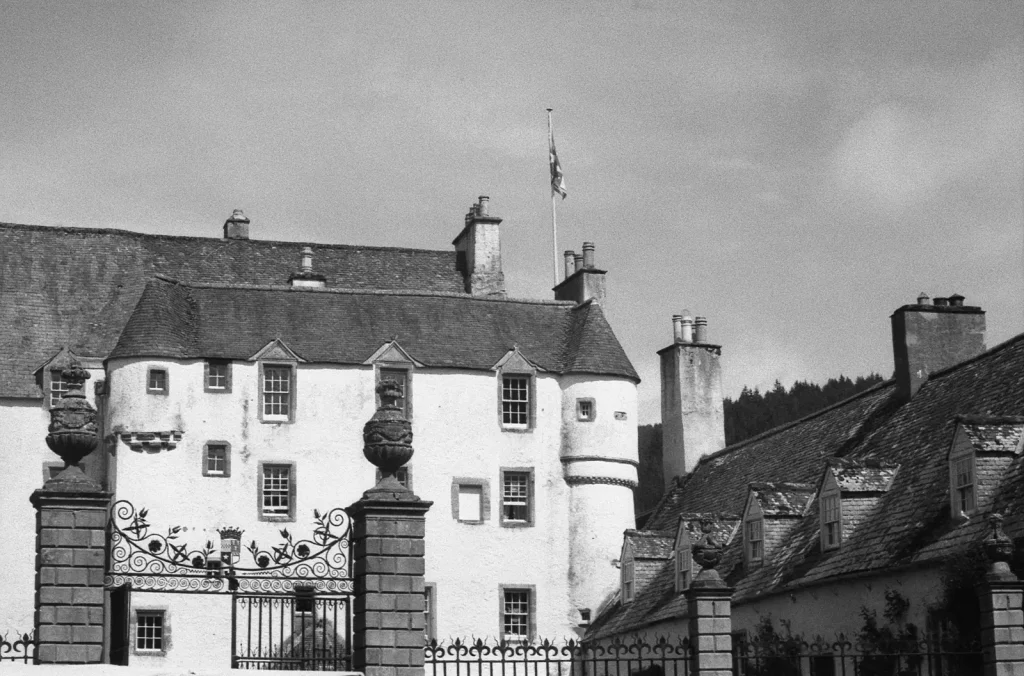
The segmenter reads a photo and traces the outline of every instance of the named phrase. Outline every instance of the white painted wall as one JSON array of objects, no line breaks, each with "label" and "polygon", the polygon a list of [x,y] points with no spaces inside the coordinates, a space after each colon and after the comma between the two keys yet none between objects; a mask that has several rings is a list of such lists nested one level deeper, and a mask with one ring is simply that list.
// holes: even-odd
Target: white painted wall
[{"label": "white painted wall", "polygon": [[185,668],[200,665],[206,668],[231,669],[232,611],[232,596],[224,594],[183,594],[135,591],[130,594],[130,612],[133,619],[137,610],[163,610],[165,614],[164,623],[170,628],[165,655],[155,656],[137,652],[133,640],[129,650],[129,668],[161,667],[170,668]]},{"label": "white painted wall", "polygon": [[[420,370],[412,372],[412,402],[415,455],[411,461],[413,489],[420,497],[434,503],[427,516],[426,581],[435,585],[437,636],[497,636],[500,630],[500,585],[535,588],[537,635],[544,637],[572,636],[578,621],[577,603],[570,599],[570,577],[590,571],[586,566],[570,571],[571,551],[599,557],[606,570],[594,571],[595,599],[617,583],[617,572],[609,562],[617,557],[622,530],[633,523],[632,496],[629,488],[608,485],[567,487],[560,455],[570,453],[636,460],[636,387],[631,381],[588,377],[561,378],[540,373],[536,380],[536,422],[527,432],[503,431],[498,414],[498,382],[495,373],[460,370]],[[110,362],[109,425],[113,431],[153,432],[179,429],[184,435],[175,449],[156,453],[134,452],[120,440],[117,445],[117,497],[147,508],[155,529],[183,525],[182,538],[196,549],[209,539],[218,544],[217,528],[229,525],[244,528],[243,544],[255,539],[264,546],[279,542],[278,530],[285,525],[298,539],[312,534],[312,511],[348,506],[374,483],[376,469],[362,457],[362,426],[375,411],[373,368],[299,364],[296,379],[296,410],[294,423],[263,424],[258,417],[258,365],[232,362],[232,391],[223,395],[203,392],[203,362],[116,360]],[[268,523],[257,520],[257,468],[260,460],[297,463],[297,519],[295,524]],[[534,525],[521,529],[500,526],[501,467],[534,468]],[[490,518],[482,524],[460,523],[453,518],[451,499],[452,477],[478,478],[489,484]],[[202,477],[203,444],[223,440],[231,445],[231,478]],[[599,420],[575,431],[576,422],[564,420],[568,398],[574,415],[576,396],[595,397]],[[575,464],[583,471],[636,480],[634,465],[589,461]],[[146,395],[145,378],[150,365],[169,370],[169,395]],[[626,420],[614,421],[616,410],[626,412]]]}]

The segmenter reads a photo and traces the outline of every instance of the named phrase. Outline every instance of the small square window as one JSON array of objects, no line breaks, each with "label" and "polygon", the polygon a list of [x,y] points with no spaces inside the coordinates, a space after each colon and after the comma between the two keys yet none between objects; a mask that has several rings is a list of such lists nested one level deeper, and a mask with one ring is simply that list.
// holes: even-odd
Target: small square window
[{"label": "small square window", "polygon": [[533,481],[532,471],[528,469],[522,470],[515,469],[501,471],[502,489],[502,501],[501,524],[508,527],[532,525],[533,507],[532,503],[533,491],[532,485]]},{"label": "small square window", "polygon": [[577,399],[577,420],[583,422],[589,422],[595,420],[596,416],[596,408],[594,399],[588,398]]},{"label": "small square window", "polygon": [[225,442],[209,442],[204,446],[203,463],[203,475],[211,477],[226,477],[230,476],[230,446]]},{"label": "small square window", "polygon": [[164,611],[138,610],[137,614],[135,646],[137,652],[163,652],[165,648],[165,634]]},{"label": "small square window", "polygon": [[154,394],[167,394],[168,390],[168,373],[166,369],[154,368],[149,368],[147,376],[147,392]]},{"label": "small square window", "polygon": [[532,377],[527,375],[511,375],[502,377],[501,399],[501,417],[503,428],[518,428],[522,429],[529,428],[531,423],[531,383]]},{"label": "small square window", "polygon": [[52,409],[69,390],[69,383],[64,379],[60,370],[51,370],[50,375],[49,405]]},{"label": "small square window", "polygon": [[486,480],[455,477],[452,484],[452,510],[453,518],[461,523],[478,524],[486,522],[490,516],[489,493],[489,484]]},{"label": "small square window", "polygon": [[258,495],[260,519],[266,521],[293,521],[295,510],[295,487],[294,465],[288,464],[266,464],[260,463],[260,478]]},{"label": "small square window", "polygon": [[226,393],[231,391],[231,365],[230,361],[216,360],[210,360],[205,363],[205,377],[204,388],[206,392],[221,393]]}]

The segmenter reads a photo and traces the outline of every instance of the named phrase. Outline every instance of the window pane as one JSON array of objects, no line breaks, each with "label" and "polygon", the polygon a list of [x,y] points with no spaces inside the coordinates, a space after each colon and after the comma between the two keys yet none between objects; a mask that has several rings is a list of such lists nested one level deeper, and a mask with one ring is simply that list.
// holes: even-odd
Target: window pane
[{"label": "window pane", "polygon": [[505,640],[526,640],[529,636],[529,619],[530,615],[529,598],[530,594],[529,590],[505,590],[504,597],[503,630]]},{"label": "window pane", "polygon": [[61,399],[68,390],[68,382],[64,380],[60,372],[55,370],[51,375],[50,404],[51,407],[55,406],[57,402]]},{"label": "window pane", "polygon": [[466,486],[460,485],[458,491],[458,519],[462,521],[482,521],[482,487],[478,486]]},{"label": "window pane", "polygon": [[502,500],[503,504],[503,517],[505,521],[527,522],[529,517],[529,474],[524,472],[504,472]]},{"label": "window pane", "polygon": [[290,504],[290,466],[264,466],[263,483],[263,502],[262,509],[264,514],[273,515],[289,514]]},{"label": "window pane", "polygon": [[226,470],[226,463],[227,451],[225,446],[217,445],[209,445],[207,452],[207,472],[210,474],[224,474]]},{"label": "window pane", "polygon": [[166,370],[154,369],[149,370],[148,389],[152,391],[165,391],[167,384],[167,374]]},{"label": "window pane", "polygon": [[520,376],[504,377],[502,384],[502,421],[504,425],[519,426],[529,426],[529,377]]},{"label": "window pane", "polygon": [[207,389],[226,389],[228,376],[228,365],[224,363],[209,362],[208,366],[207,383]]},{"label": "window pane", "polygon": [[163,650],[163,613],[147,613],[139,612],[137,616],[136,650]]},{"label": "window pane", "polygon": [[286,417],[290,414],[290,389],[291,367],[264,366],[264,415]]}]

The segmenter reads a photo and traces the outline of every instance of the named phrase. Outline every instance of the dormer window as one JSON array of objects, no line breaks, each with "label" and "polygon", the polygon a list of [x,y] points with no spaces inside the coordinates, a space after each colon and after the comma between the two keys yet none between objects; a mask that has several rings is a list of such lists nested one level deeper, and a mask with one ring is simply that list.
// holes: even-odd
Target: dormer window
[{"label": "dormer window", "polygon": [[629,603],[633,601],[635,596],[635,573],[633,552],[631,547],[628,543],[624,548],[620,568],[622,603]]},{"label": "dormer window", "polygon": [[827,550],[839,547],[841,538],[841,503],[840,496],[838,492],[826,495],[821,497],[821,533],[822,549]]},{"label": "dormer window", "polygon": [[62,374],[61,370],[53,369],[50,373],[49,407],[54,407],[69,389],[68,385],[68,381],[64,380]]},{"label": "dormer window", "polygon": [[953,459],[953,513],[960,516],[968,516],[974,512],[976,507],[975,494],[975,460],[973,454]]},{"label": "dormer window", "polygon": [[519,352],[518,348],[513,348],[492,367],[498,374],[498,412],[501,429],[508,431],[528,431],[535,427],[536,401],[536,373],[538,369],[525,357]]},{"label": "dormer window", "polygon": [[692,545],[687,526],[685,522],[682,522],[677,532],[675,551],[675,584],[676,592],[680,593],[688,589],[692,580]]},{"label": "dormer window", "polygon": [[755,518],[745,523],[745,538],[748,563],[760,563],[763,559],[764,553],[763,530],[763,518]]}]

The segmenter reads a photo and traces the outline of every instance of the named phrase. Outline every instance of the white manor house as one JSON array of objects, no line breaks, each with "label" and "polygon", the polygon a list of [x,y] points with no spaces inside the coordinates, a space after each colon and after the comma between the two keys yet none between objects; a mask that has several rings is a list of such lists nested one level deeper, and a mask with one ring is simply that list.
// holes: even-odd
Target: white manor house
[{"label": "white manor house", "polygon": [[[398,403],[412,425],[416,454],[398,478],[432,506],[426,517],[425,569],[428,635],[520,639],[577,635],[618,588],[621,533],[634,525],[633,491],[637,485],[637,375],[602,312],[605,272],[594,265],[592,244],[576,257],[567,252],[566,275],[550,300],[507,299],[501,265],[499,219],[488,214],[488,198],[480,197],[448,251],[275,242],[249,239],[249,221],[237,210],[225,224],[223,238],[174,237],[118,231],[0,224],[0,360],[0,451],[8,478],[0,502],[5,524],[0,559],[7,580],[0,608],[0,629],[26,630],[33,625],[35,564],[30,549],[37,517],[28,497],[64,467],[44,444],[50,409],[68,388],[60,373],[74,361],[88,370],[87,399],[98,411],[101,444],[82,464],[85,473],[113,493],[114,541],[105,582],[113,598],[112,622],[130,622],[132,665],[229,664],[234,597],[242,593],[302,591],[301,577],[318,593],[351,592],[350,570],[331,547],[344,526],[343,511],[377,481],[376,470],[363,456],[362,427],[379,405],[375,387],[384,378],[397,380],[405,396]],[[240,572],[235,580],[189,568],[223,549]],[[147,650],[139,635],[160,631],[160,649]],[[124,549],[133,538],[147,546]]]}]

